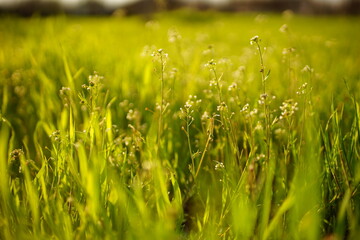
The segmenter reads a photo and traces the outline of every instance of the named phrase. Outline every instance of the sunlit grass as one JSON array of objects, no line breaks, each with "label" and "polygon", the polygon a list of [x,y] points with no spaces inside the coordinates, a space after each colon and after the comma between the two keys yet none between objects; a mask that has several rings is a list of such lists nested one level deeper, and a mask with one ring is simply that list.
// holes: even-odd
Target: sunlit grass
[{"label": "sunlit grass", "polygon": [[31,18],[2,17],[0,21],[0,82],[1,116],[0,135],[0,239],[320,239],[326,237],[338,239],[355,239],[359,235],[360,203],[358,189],[360,180],[359,145],[360,125],[358,95],[360,72],[358,17],[309,17],[293,15],[230,15],[218,13],[195,13],[183,11],[156,15],[152,19],[107,17],[83,18],[61,16],[42,18],[35,16]]}]

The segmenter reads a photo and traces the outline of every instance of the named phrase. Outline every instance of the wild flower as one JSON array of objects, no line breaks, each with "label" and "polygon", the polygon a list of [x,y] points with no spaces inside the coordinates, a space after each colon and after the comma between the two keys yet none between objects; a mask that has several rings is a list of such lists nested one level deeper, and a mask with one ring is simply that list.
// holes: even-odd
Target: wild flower
[{"label": "wild flower", "polygon": [[217,161],[214,162],[216,163],[214,168],[215,168],[216,171],[221,171],[225,169],[225,165],[221,162]]},{"label": "wild flower", "polygon": [[223,112],[227,110],[228,108],[227,104],[225,102],[221,102],[221,104],[217,106],[217,111],[219,112]]},{"label": "wild flower", "polygon": [[249,114],[252,118],[254,116],[258,113],[258,109],[256,108],[255,107],[252,111],[251,110]]},{"label": "wild flower", "polygon": [[202,100],[197,98],[197,95],[189,95],[188,99],[185,104],[184,107],[187,108],[195,107],[199,107],[202,101]]},{"label": "wild flower", "polygon": [[282,52],[283,55],[285,55],[293,53],[297,50],[296,49],[292,47],[288,48],[284,48]]},{"label": "wild flower", "polygon": [[132,121],[138,119],[140,115],[140,113],[136,108],[135,110],[131,109],[130,109],[127,114],[126,117],[127,120]]},{"label": "wild flower", "polygon": [[132,138],[129,136],[125,136],[122,140],[123,144],[126,146],[130,146],[131,143],[132,145]]},{"label": "wild flower", "polygon": [[309,66],[310,65],[305,65],[303,69],[302,68],[301,72],[307,72],[311,73],[314,72],[314,69]]},{"label": "wild flower", "polygon": [[263,124],[259,121],[257,121],[257,123],[254,129],[256,131],[262,131],[263,129]]},{"label": "wild flower", "polygon": [[125,110],[125,111],[129,111],[127,110],[130,109],[134,107],[134,104],[127,99],[125,99],[119,103],[119,106]]},{"label": "wild flower", "polygon": [[248,112],[249,108],[249,104],[247,102],[240,111],[241,112],[246,112],[244,113]]},{"label": "wild flower", "polygon": [[159,61],[162,65],[166,65],[166,61],[168,58],[168,53],[167,53],[161,48],[157,50],[152,52],[151,56],[155,58],[154,59],[155,61]]},{"label": "wild flower", "polygon": [[102,100],[99,98],[103,85],[102,80],[103,82],[104,77],[97,74],[99,73],[95,72],[94,73],[94,74],[89,76],[88,79],[88,84],[83,84],[82,87],[83,88],[88,92],[88,96],[84,93],[79,93],[78,96],[80,100],[80,104],[82,105],[82,110],[86,111],[84,110],[90,109],[91,112],[99,110],[99,100]]},{"label": "wild flower", "polygon": [[261,40],[258,35],[253,36],[250,40],[250,45],[257,44],[261,41]]},{"label": "wild flower", "polygon": [[157,49],[154,45],[148,46],[150,45],[145,45],[142,50],[140,54],[141,57],[145,57],[152,56],[152,55],[156,50]]},{"label": "wild flower", "polygon": [[89,84],[89,86],[90,88],[99,87],[101,83],[104,78],[103,76],[98,75],[97,71],[96,73],[95,71],[94,74],[89,76],[88,80]]},{"label": "wild flower", "polygon": [[202,123],[203,122],[207,121],[210,117],[209,113],[206,111],[202,114],[201,119]]},{"label": "wild flower", "polygon": [[212,59],[208,61],[206,65],[205,63],[205,66],[210,68],[211,70],[215,65],[216,67],[216,61],[213,59]]},{"label": "wild flower", "polygon": [[63,103],[65,108],[69,107],[70,103],[71,95],[71,89],[68,87],[63,87],[59,90],[59,94],[61,99]]},{"label": "wild flower", "polygon": [[228,91],[235,91],[237,88],[237,84],[238,83],[234,82],[232,84],[228,86]]},{"label": "wild flower", "polygon": [[50,137],[50,139],[56,142],[60,142],[61,140],[61,135],[60,130],[55,130],[55,131],[51,133],[49,137]]},{"label": "wild flower", "polygon": [[188,149],[189,147],[191,161],[191,165],[189,165],[189,169],[191,173],[195,176],[195,157],[199,154],[193,152],[192,147],[190,135],[190,127],[195,119],[193,116],[194,110],[201,102],[201,99],[197,99],[197,95],[189,95],[188,99],[182,108],[180,108],[180,119],[182,119],[185,123],[185,128],[183,125],[181,129],[185,132],[185,133],[187,137]]},{"label": "wild flower", "polygon": [[264,105],[266,101],[267,97],[268,99],[268,94],[264,93],[262,94],[261,94],[259,99],[258,102],[259,105]]},{"label": "wild flower", "polygon": [[305,95],[307,92],[308,87],[308,83],[306,82],[299,87],[297,92],[295,93],[298,95]]},{"label": "wild flower", "polygon": [[180,108],[181,115],[180,113],[179,117],[180,115],[180,119],[189,120],[193,121],[195,119],[191,116],[194,112],[196,108],[197,109],[202,101],[201,99],[197,99],[197,96],[195,95],[189,95],[189,97],[182,108]]},{"label": "wild flower", "polygon": [[282,119],[291,117],[298,109],[298,103],[296,102],[292,99],[287,99],[289,100],[284,101],[280,107],[281,113],[280,117],[278,118]]},{"label": "wild flower", "polygon": [[266,155],[262,153],[261,154],[257,154],[256,156],[256,160],[259,161],[263,160],[264,158],[265,160]]},{"label": "wild flower", "polygon": [[71,90],[69,87],[62,87],[59,92],[60,94],[60,96],[64,96],[68,95]]},{"label": "wild flower", "polygon": [[218,99],[220,103],[223,101],[221,87],[222,87],[221,82],[221,80],[223,75],[222,73],[219,77],[216,70],[216,62],[212,59],[205,65],[211,70],[209,71],[213,73],[213,75],[211,78],[209,85],[210,87],[214,86],[216,88],[218,96]]},{"label": "wild flower", "polygon": [[247,102],[242,108],[240,111],[240,113],[244,114],[246,120],[248,120],[252,118],[256,115],[258,114],[258,110],[259,109],[255,108],[251,110],[249,105]]},{"label": "wild flower", "polygon": [[168,30],[168,41],[172,43],[176,42],[182,39],[182,37],[179,33],[175,28],[172,28]]},{"label": "wild flower", "polygon": [[279,31],[283,33],[287,33],[289,30],[288,25],[287,24],[283,24],[279,29]]},{"label": "wild flower", "polygon": [[219,85],[218,84],[218,83],[215,79],[211,79],[213,80],[210,80],[209,85],[211,87]]}]

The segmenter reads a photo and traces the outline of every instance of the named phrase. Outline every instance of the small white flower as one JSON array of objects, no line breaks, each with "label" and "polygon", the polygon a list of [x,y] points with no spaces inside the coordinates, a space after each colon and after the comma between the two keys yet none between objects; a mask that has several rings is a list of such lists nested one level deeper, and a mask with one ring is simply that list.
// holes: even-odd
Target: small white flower
[{"label": "small white flower", "polygon": [[250,44],[253,45],[254,43],[258,43],[260,40],[259,36],[257,35],[256,35],[250,39]]},{"label": "small white flower", "polygon": [[288,25],[287,24],[283,24],[280,28],[279,31],[283,33],[287,33],[288,31]]}]

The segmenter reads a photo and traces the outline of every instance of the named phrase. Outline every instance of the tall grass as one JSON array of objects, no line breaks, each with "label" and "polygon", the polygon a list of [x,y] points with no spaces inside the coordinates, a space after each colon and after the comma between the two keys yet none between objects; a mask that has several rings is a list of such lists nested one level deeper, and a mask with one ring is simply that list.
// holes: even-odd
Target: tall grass
[{"label": "tall grass", "polygon": [[0,97],[1,101],[0,148],[0,239],[306,239],[356,239],[359,234],[360,204],[359,194],[360,170],[359,156],[360,112],[358,97],[360,71],[358,17],[307,17],[292,15],[234,15],[181,11],[170,14],[158,14],[148,21],[138,17],[128,18],[83,18],[60,16],[44,18],[35,16],[28,19],[5,16],[0,19]]}]

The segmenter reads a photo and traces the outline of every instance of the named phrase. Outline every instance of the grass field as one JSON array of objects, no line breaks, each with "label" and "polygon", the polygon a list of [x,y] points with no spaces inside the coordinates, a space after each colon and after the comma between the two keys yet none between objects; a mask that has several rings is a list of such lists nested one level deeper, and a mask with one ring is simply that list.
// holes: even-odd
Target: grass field
[{"label": "grass field", "polygon": [[65,16],[21,18],[6,16],[0,18],[0,227],[0,239],[316,239],[357,239],[360,234],[360,113],[359,102],[360,76],[360,18],[347,16],[300,16],[296,15],[199,13],[180,11],[148,17],[69,17]]}]

